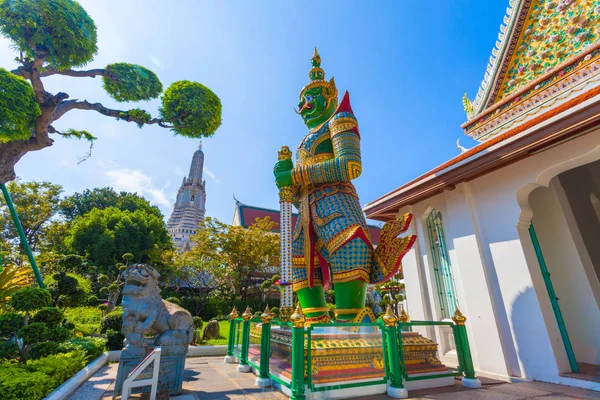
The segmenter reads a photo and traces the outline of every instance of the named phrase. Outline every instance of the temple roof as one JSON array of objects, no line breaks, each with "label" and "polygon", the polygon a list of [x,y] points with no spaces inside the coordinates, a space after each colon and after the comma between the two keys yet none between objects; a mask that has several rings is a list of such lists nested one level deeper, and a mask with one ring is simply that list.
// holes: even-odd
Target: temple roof
[{"label": "temple roof", "polygon": [[598,41],[597,27],[600,20],[600,6],[597,1],[589,0],[510,0],[504,22],[501,26],[496,46],[493,50],[480,88],[472,103],[465,98],[465,108],[471,121],[494,105],[516,94],[527,85],[552,72],[583,52],[591,45]]}]

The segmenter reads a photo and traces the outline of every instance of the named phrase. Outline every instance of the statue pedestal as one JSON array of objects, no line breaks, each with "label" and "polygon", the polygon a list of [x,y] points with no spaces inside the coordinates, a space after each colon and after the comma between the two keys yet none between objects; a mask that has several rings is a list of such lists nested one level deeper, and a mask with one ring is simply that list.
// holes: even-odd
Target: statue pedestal
[{"label": "statue pedestal", "polygon": [[[172,395],[178,394],[182,389],[183,377],[188,346],[161,346],[161,354],[158,389],[158,393]],[[131,372],[145,357],[156,346],[149,346],[145,348],[130,347],[128,344],[122,351],[119,364],[115,386],[115,393],[121,393],[123,382]],[[150,378],[152,375],[152,365],[142,372],[138,379]],[[143,393],[150,392],[150,386],[137,389],[134,393]]]}]

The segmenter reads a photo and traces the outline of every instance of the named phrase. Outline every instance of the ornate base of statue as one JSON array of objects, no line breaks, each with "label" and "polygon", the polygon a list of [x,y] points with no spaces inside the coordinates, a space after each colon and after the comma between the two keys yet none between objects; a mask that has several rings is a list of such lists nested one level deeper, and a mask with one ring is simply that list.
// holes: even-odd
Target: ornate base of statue
[{"label": "ornate base of statue", "polygon": [[[165,396],[174,395],[180,393],[182,389],[183,377],[188,346],[161,346],[161,355],[158,388],[159,395]],[[135,368],[140,364],[147,354],[153,350],[155,346],[150,346],[145,349],[141,348],[127,346],[122,351],[115,386],[115,393],[120,393],[122,388],[123,382],[131,372]],[[140,374],[140,379],[150,377],[152,373],[152,365]],[[150,386],[137,389],[134,393],[143,393],[150,392]]]}]

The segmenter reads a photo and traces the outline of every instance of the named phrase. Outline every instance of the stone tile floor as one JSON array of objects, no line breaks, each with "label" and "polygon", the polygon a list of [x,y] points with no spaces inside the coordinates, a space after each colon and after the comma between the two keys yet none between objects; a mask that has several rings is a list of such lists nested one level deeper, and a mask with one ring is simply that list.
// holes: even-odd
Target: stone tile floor
[{"label": "stone tile floor", "polygon": [[[171,398],[179,400],[207,400],[250,399],[254,400],[283,399],[288,398],[275,389],[269,388],[265,389],[257,388],[254,384],[255,376],[250,373],[237,373],[235,364],[224,364],[222,355],[218,357],[205,357],[187,358],[186,363],[186,369],[182,395]],[[490,399],[505,400],[534,399],[538,400],[545,399],[555,400],[570,399],[600,399],[600,392],[541,382],[524,382],[511,384],[489,379],[482,378],[483,388],[475,390],[463,388],[457,380],[456,386],[441,388],[410,391],[409,395],[411,399],[452,399],[461,400]],[[68,400],[112,400],[112,391],[117,370],[117,364],[111,364],[104,367],[76,391]],[[385,395],[362,397],[361,400],[372,399],[390,399]]]}]

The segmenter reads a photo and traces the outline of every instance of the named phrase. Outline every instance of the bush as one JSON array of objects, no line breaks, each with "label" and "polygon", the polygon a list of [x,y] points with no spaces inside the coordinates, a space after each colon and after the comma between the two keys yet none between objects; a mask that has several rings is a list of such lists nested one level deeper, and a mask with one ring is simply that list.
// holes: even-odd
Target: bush
[{"label": "bush", "polygon": [[123,341],[125,338],[124,334],[120,331],[111,330],[107,330],[106,332],[107,344],[109,350],[121,350],[123,347]]},{"label": "bush", "polygon": [[193,319],[194,326],[196,330],[201,330],[204,324],[204,323],[201,317],[197,316],[194,316]]},{"label": "bush", "polygon": [[47,290],[36,287],[28,287],[20,290],[14,293],[10,299],[9,304],[14,310],[28,312],[38,310],[51,305],[52,299],[49,291]]},{"label": "bush", "polygon": [[23,327],[19,331],[19,335],[22,339],[25,344],[31,344],[43,341],[45,338],[48,330],[45,324],[37,322],[38,323],[32,323]]},{"label": "bush", "polygon": [[24,317],[18,313],[12,312],[8,312],[0,315],[0,337],[9,338],[12,334],[16,332],[23,327],[24,323]]},{"label": "bush", "polygon": [[0,391],[3,400],[23,400],[40,399],[46,396],[53,390],[85,366],[85,360],[86,356],[84,352],[78,351],[65,354],[52,355],[38,360],[29,361],[25,364],[8,363],[0,364]]},{"label": "bush", "polygon": [[98,305],[98,301],[99,301],[98,297],[95,295],[91,295],[87,298],[86,303],[87,305],[93,307]]},{"label": "bush", "polygon": [[32,322],[38,322],[43,323],[49,328],[55,328],[59,326],[64,319],[64,315],[61,309],[54,307],[47,307],[40,310],[33,316]]},{"label": "bush", "polygon": [[18,357],[19,355],[19,348],[17,344],[10,341],[0,341],[0,360],[7,359],[13,359]]},{"label": "bush", "polygon": [[174,304],[181,306],[182,304],[181,300],[179,298],[175,297],[167,297],[169,298],[165,299],[167,301]]},{"label": "bush", "polygon": [[93,337],[87,337],[83,338],[74,338],[69,340],[65,343],[61,344],[61,348],[67,349],[70,345],[74,347],[78,350],[82,350],[86,353],[86,357],[88,362],[93,360],[97,358],[101,355],[106,351],[107,344],[107,340],[103,338]]},{"label": "bush", "polygon": [[102,311],[95,307],[77,307],[75,308],[68,308],[64,310],[65,317],[67,321],[75,325],[74,330],[83,334],[83,335],[98,334],[100,333],[100,326],[102,318]]},{"label": "bush", "polygon": [[38,359],[52,355],[60,353],[65,353],[69,351],[61,351],[59,343],[55,342],[41,342],[43,343],[38,343],[31,346],[29,353],[29,359]]},{"label": "bush", "polygon": [[122,310],[116,310],[107,314],[102,318],[100,326],[100,332],[105,333],[109,330],[118,331],[120,332],[122,328]]}]

